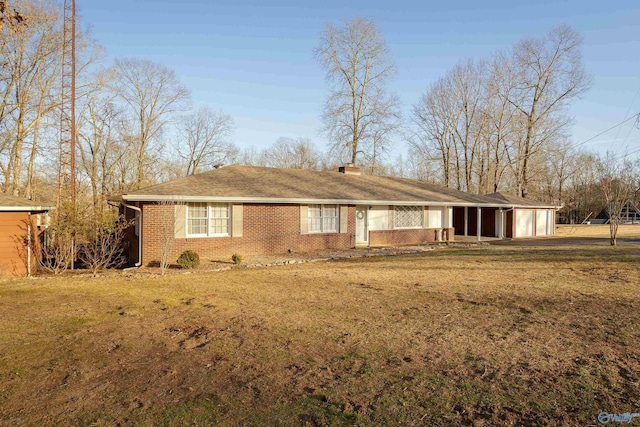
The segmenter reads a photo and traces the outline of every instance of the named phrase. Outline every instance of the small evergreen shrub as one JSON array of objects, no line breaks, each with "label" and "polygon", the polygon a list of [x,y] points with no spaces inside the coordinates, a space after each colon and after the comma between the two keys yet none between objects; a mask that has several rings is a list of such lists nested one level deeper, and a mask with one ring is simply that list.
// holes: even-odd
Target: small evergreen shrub
[{"label": "small evergreen shrub", "polygon": [[198,254],[194,251],[190,250],[185,250],[179,257],[177,260],[177,264],[182,268],[186,269],[190,269],[198,267],[200,263],[200,259]]},{"label": "small evergreen shrub", "polygon": [[241,254],[234,253],[231,257],[232,261],[236,264],[242,264],[243,258]]}]

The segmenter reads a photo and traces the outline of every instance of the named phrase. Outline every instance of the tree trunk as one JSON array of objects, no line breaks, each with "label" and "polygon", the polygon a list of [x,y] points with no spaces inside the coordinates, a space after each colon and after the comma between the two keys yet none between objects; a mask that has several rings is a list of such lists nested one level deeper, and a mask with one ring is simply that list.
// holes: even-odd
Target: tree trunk
[{"label": "tree trunk", "polygon": [[15,197],[19,195],[19,182],[21,173],[22,163],[22,152],[24,141],[24,135],[23,112],[22,108],[20,108],[20,112],[18,117],[17,128],[14,152],[13,151],[14,158],[12,170],[13,177],[12,178],[12,193]]}]

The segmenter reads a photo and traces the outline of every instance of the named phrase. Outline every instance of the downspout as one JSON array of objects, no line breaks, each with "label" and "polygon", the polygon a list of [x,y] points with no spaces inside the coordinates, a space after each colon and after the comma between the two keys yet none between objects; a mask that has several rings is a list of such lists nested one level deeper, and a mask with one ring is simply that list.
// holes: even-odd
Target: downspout
[{"label": "downspout", "polygon": [[28,213],[27,232],[27,277],[31,277],[31,213]]},{"label": "downspout", "polygon": [[121,203],[125,208],[129,208],[139,213],[139,225],[138,248],[138,255],[139,259],[134,265],[136,268],[141,266],[142,262],[142,229],[143,229],[141,221],[142,221],[142,213],[141,208],[136,206],[127,204],[123,201]]}]

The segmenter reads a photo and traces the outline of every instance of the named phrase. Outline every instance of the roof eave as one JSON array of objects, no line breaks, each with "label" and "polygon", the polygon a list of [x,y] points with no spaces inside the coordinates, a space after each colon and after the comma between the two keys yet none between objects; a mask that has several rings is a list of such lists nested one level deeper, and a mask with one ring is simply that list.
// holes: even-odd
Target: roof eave
[{"label": "roof eave", "polygon": [[27,212],[36,213],[47,212],[54,209],[53,207],[33,206],[0,206],[0,212]]},{"label": "roof eave", "polygon": [[484,203],[461,201],[426,201],[386,200],[331,199],[292,198],[236,197],[207,196],[163,195],[146,195],[124,194],[116,200],[128,201],[149,202],[214,202],[237,203],[258,203],[281,204],[342,204],[365,205],[395,205],[400,204],[410,206],[456,206],[481,207],[532,208],[557,209],[555,206],[543,205],[538,206],[520,205],[516,205],[508,203]]}]

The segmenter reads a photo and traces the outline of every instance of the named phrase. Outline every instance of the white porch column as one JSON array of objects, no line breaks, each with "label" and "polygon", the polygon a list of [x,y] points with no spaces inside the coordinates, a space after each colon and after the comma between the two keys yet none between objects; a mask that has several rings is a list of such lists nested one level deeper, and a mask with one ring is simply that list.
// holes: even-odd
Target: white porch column
[{"label": "white porch column", "polygon": [[464,236],[467,236],[468,234],[468,208],[466,205],[464,208]]},{"label": "white porch column", "polygon": [[503,212],[502,208],[498,208],[498,223],[497,236],[500,240],[504,238],[504,223]]},{"label": "white porch column", "polygon": [[482,216],[481,209],[479,206],[477,209],[477,240],[478,242],[481,241],[481,230]]}]

